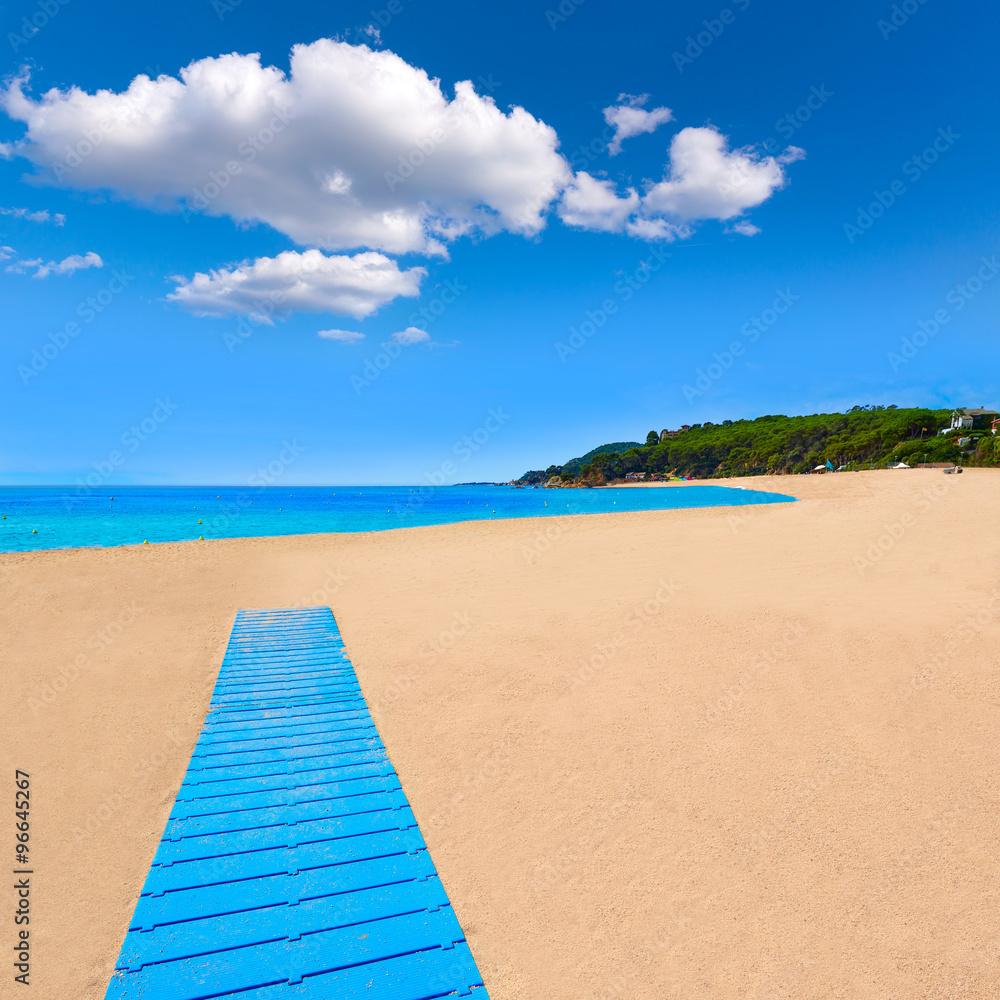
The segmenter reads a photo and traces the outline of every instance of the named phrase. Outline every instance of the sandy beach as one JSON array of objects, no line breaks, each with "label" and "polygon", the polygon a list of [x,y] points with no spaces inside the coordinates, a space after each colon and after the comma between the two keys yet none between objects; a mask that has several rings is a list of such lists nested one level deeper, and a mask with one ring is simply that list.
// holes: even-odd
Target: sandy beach
[{"label": "sandy beach", "polygon": [[[32,992],[34,1000],[96,1000],[104,995],[125,931],[201,725],[237,608],[331,605],[377,723],[493,1000],[779,1000],[990,999],[1000,995],[998,812],[1000,805],[1000,521],[1000,471],[970,470],[959,476],[914,470],[739,480],[736,485],[797,495],[795,504],[466,523],[369,534],[300,536],[0,555],[5,635],[3,771],[28,770],[32,784]],[[14,927],[9,917],[0,940],[9,952]]]}]

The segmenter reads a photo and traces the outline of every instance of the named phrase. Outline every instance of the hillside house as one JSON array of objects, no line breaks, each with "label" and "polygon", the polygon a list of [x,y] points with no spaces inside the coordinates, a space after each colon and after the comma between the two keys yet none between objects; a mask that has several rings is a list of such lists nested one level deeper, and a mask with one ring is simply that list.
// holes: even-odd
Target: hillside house
[{"label": "hillside house", "polygon": [[679,430],[671,430],[665,429],[661,431],[660,438],[660,443],[664,443],[667,439],[676,437],[680,434],[690,429],[690,425],[683,425]]},{"label": "hillside house", "polygon": [[1000,413],[996,411],[983,408],[965,409],[953,411],[949,430],[979,430],[991,428],[995,430]]}]

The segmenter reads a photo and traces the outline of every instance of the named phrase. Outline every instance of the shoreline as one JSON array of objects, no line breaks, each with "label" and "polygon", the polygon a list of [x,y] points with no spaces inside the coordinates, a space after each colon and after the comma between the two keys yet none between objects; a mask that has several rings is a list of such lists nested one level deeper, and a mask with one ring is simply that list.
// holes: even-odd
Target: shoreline
[{"label": "shoreline", "polygon": [[[0,556],[18,553],[73,550],[79,548],[89,549],[118,548],[144,544],[155,545],[183,543],[202,543],[227,539],[282,538],[335,535],[369,534],[440,525],[518,520],[546,519],[563,516],[553,507],[549,507],[546,500],[544,508],[537,508],[538,497],[534,498],[535,507],[526,506],[516,507],[520,500],[505,505],[502,499],[493,496],[492,501],[499,509],[506,505],[506,509],[492,510],[489,517],[475,516],[452,520],[429,520],[422,523],[402,523],[398,520],[380,527],[369,526],[353,530],[307,529],[310,518],[303,519],[304,510],[294,511],[285,516],[285,522],[294,524],[296,530],[273,534],[268,531],[278,525],[273,521],[258,525],[266,528],[263,532],[234,535],[225,534],[212,537],[214,516],[211,511],[203,515],[210,518],[209,523],[202,528],[186,527],[187,531],[201,531],[206,530],[210,533],[208,538],[175,538],[146,540],[142,542],[134,541],[110,541],[105,543],[53,545],[45,548],[35,548],[0,550]],[[626,510],[616,509],[609,504],[603,509],[583,509],[584,504],[579,502],[573,516],[586,516],[609,513],[615,514],[678,509],[689,509],[685,506],[675,507],[638,507]],[[40,538],[50,535],[46,529],[53,525],[44,525],[44,512],[41,519],[30,520],[28,524],[36,524],[44,530]],[[779,499],[770,502],[794,502],[796,498],[788,495],[764,491]],[[710,506],[743,506],[738,502],[721,501],[717,504],[713,502]],[[134,532],[137,528],[134,524],[121,530],[118,537]],[[370,511],[367,515],[369,525],[380,515]],[[54,533],[57,538],[64,526],[57,521]],[[697,509],[710,504],[693,504],[691,509]],[[138,535],[149,533],[144,525]],[[272,510],[265,518],[275,516]],[[672,485],[692,485],[690,482]],[[246,521],[237,521],[242,525],[246,526]],[[465,507],[458,507],[461,511],[465,512]],[[229,512],[223,512],[223,520]],[[175,529],[179,535],[181,529]],[[159,512],[153,512],[154,517]]]},{"label": "shoreline", "polygon": [[494,1000],[577,1000],[612,990],[642,1000],[673,993],[743,1000],[748,990],[805,997],[947,995],[960,980],[973,1000],[1000,994],[991,948],[1000,927],[990,896],[1000,870],[993,848],[1000,751],[993,736],[1000,669],[1000,552],[994,471],[911,470],[908,476],[796,476],[799,502],[458,522],[379,532],[296,535],[0,554],[6,599],[0,613],[9,651],[2,694],[17,721],[0,736],[4,765],[29,771],[37,798],[31,824],[45,896],[32,914],[32,983],[39,1000],[100,1000],[202,723],[237,608],[332,605],[371,711]]}]

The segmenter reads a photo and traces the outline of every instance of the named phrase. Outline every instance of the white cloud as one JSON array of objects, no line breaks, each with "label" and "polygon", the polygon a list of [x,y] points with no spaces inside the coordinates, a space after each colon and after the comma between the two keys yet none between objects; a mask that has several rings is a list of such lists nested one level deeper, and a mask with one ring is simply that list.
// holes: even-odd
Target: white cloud
[{"label": "white cloud", "polygon": [[419,344],[425,347],[438,349],[456,347],[461,342],[454,340],[442,343],[433,340],[428,332],[416,327],[411,326],[392,334],[390,340],[395,343],[404,346],[410,346]]},{"label": "white cloud", "polygon": [[669,242],[690,237],[693,233],[693,229],[689,226],[674,224],[662,218],[636,218],[628,221],[625,228],[628,235],[647,241],[661,240]]},{"label": "white cloud", "polygon": [[[10,273],[25,274],[29,270],[33,268],[40,269],[45,266],[42,258],[34,258],[30,259],[16,259],[15,262],[7,267],[6,271]],[[44,276],[47,276],[48,270]]]},{"label": "white cloud", "polygon": [[519,107],[503,114],[491,98],[477,95],[470,81],[457,83],[450,101],[437,81],[392,53],[323,39],[292,50],[290,73],[261,65],[259,55],[228,55],[196,61],[181,71],[181,78],[137,76],[125,92],[52,89],[35,101],[24,93],[25,79],[15,79],[0,98],[9,117],[26,123],[28,131],[15,150],[33,162],[40,180],[82,190],[106,189],[139,203],[168,208],[184,203],[211,215],[227,215],[240,222],[263,221],[303,245],[340,249],[368,247],[393,252],[444,253],[446,243],[468,232],[537,234],[545,225],[545,214],[571,176],[554,130]]},{"label": "white cloud", "polygon": [[377,252],[330,256],[314,249],[303,252],[285,251],[273,258],[263,257],[230,269],[221,268],[208,274],[196,273],[192,279],[176,278],[179,287],[166,297],[197,315],[212,316],[235,314],[255,317],[269,323],[272,313],[285,311],[328,312],[362,319],[397,297],[416,297],[427,271],[420,266],[401,271],[398,263]]},{"label": "white cloud", "polygon": [[800,147],[794,146],[788,146],[785,152],[776,157],[777,162],[784,164],[789,164],[806,158],[806,151]]},{"label": "white cloud", "polygon": [[733,224],[728,231],[749,237],[756,235],[761,231],[760,228],[746,220],[740,220]]},{"label": "white cloud", "polygon": [[[293,47],[289,71],[261,64],[259,54],[233,54],[194,61],[176,77],[138,75],[124,92],[51,89],[36,99],[28,94],[24,73],[0,90],[0,109],[27,126],[23,138],[0,148],[0,155],[22,155],[35,165],[31,180],[87,191],[103,191],[150,207],[230,217],[240,224],[265,223],[305,247],[372,252],[381,284],[342,287],[358,257],[315,257],[328,262],[300,285],[290,277],[311,250],[181,279],[171,298],[197,313],[252,312],[273,290],[285,297],[286,308],[366,316],[397,295],[418,295],[422,269],[403,270],[379,252],[447,256],[449,243],[463,236],[507,231],[530,237],[540,233],[554,209],[566,226],[671,241],[690,236],[697,222],[710,219],[732,222],[733,230],[746,233],[754,226],[743,216],[786,184],[785,166],[805,155],[794,146],[779,156],[763,156],[751,147],[730,150],[727,138],[712,127],[685,128],[673,136],[662,180],[638,190],[570,169],[554,129],[518,106],[505,113],[467,81],[456,83],[450,97],[437,81],[391,52],[328,39]],[[616,131],[609,152],[617,154],[626,138],[653,131],[674,117],[667,107],[646,108],[649,96],[622,94],[603,114]]]},{"label": "white cloud", "polygon": [[[664,179],[654,184],[639,198],[630,187],[625,198],[619,198],[613,182],[596,180],[581,172],[566,190],[558,212],[565,223],[582,228],[624,232],[638,239],[670,241],[690,237],[696,222],[709,219],[724,221],[740,217],[749,209],[764,202],[787,182],[784,165],[802,158],[804,151],[791,146],[780,157],[762,156],[751,148],[729,150],[727,138],[712,127],[687,127],[674,136]],[[730,229],[746,236],[760,231],[750,221],[740,218]]]},{"label": "white cloud", "polygon": [[0,207],[0,215],[12,216],[16,218],[21,218],[29,221],[41,223],[53,222],[56,226],[62,226],[65,221],[65,215],[58,213],[51,213],[47,210],[31,211],[25,208],[4,208]]},{"label": "white cloud", "polygon": [[32,269],[36,269],[33,278],[44,279],[51,274],[62,275],[68,275],[78,270],[103,267],[103,259],[94,252],[88,252],[84,255],[74,254],[69,256],[58,262],[53,260],[45,262],[40,258],[28,259],[16,259],[17,255],[11,247],[4,247],[0,253],[0,260],[15,258],[15,262],[6,268],[7,272],[23,274]]},{"label": "white cloud", "polygon": [[599,231],[620,232],[624,229],[626,220],[639,209],[640,199],[635,190],[630,188],[626,197],[619,197],[613,182],[594,179],[589,173],[582,171],[575,175],[573,183],[565,190],[558,211],[560,218],[567,224],[575,227]]},{"label": "white cloud", "polygon": [[33,277],[38,278],[47,277],[50,273],[58,275],[71,274],[78,270],[103,267],[103,260],[99,255],[93,252],[89,252],[84,255],[75,254],[67,257],[60,262],[50,261],[46,264],[40,266]]},{"label": "white cloud", "polygon": [[653,132],[661,125],[674,119],[672,111],[666,107],[657,107],[648,111],[643,108],[651,95],[645,94],[636,96],[623,93],[618,96],[617,103],[604,109],[603,114],[606,122],[615,127],[616,131],[609,146],[609,155],[614,156],[621,152],[623,140],[642,134]]},{"label": "white cloud", "polygon": [[395,342],[402,345],[410,345],[420,343],[430,343],[431,339],[429,333],[416,327],[411,326],[401,331],[397,332],[392,335],[391,339]]},{"label": "white cloud", "polygon": [[712,127],[695,128],[687,127],[676,134],[671,142],[669,163],[665,178],[649,190],[643,198],[643,210],[645,215],[663,215],[686,221],[709,218],[723,220],[730,219],[763,202],[786,183],[782,162],[772,156],[762,157],[750,148],[729,151],[726,137]]},{"label": "white cloud", "polygon": [[349,331],[336,329],[320,330],[317,335],[321,338],[332,340],[343,343],[355,343],[365,338],[363,333],[353,331]]}]

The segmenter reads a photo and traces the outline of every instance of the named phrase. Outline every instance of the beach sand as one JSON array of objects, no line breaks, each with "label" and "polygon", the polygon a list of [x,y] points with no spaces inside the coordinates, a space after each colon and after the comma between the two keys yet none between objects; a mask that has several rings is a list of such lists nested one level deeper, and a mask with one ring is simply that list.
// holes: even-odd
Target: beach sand
[{"label": "beach sand", "polygon": [[[100,999],[200,728],[237,608],[331,604],[372,711],[494,1000],[941,998],[994,998],[1000,994],[998,808],[1000,804],[1000,473],[973,469],[958,477],[915,470],[746,480],[739,485],[795,494],[802,503],[459,524],[362,535],[301,536],[2,555],[3,773],[12,785],[14,767],[30,772],[32,793],[32,996],[37,1000]],[[8,914],[0,940],[10,960],[15,927]]]}]

